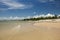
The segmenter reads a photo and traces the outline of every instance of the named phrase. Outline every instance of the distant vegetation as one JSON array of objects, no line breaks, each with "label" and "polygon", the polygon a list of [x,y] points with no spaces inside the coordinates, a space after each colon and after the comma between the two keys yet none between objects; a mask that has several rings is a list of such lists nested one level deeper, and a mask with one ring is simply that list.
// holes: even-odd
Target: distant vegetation
[{"label": "distant vegetation", "polygon": [[60,17],[60,16],[54,15],[56,16],[50,17],[52,16],[44,17],[32,18],[23,19],[23,21],[29,21],[29,20],[33,21],[40,20],[51,19],[59,19]]},{"label": "distant vegetation", "polygon": [[36,15],[24,18],[18,17],[12,17],[6,18],[8,17],[0,18],[0,21],[35,21],[40,20],[51,19],[60,19],[60,15],[56,15],[48,13],[49,14],[43,15],[45,14],[41,15]]}]

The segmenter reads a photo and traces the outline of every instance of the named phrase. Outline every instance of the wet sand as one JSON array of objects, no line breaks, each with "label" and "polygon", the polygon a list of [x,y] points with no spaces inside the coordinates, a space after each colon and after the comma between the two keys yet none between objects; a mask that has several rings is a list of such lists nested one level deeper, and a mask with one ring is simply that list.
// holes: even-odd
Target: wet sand
[{"label": "wet sand", "polygon": [[25,21],[22,22],[18,21],[16,22],[0,22],[0,40],[60,40],[60,21],[54,21],[46,22],[42,22],[38,21],[40,22],[36,21],[38,22],[34,21],[29,21],[23,22]]}]

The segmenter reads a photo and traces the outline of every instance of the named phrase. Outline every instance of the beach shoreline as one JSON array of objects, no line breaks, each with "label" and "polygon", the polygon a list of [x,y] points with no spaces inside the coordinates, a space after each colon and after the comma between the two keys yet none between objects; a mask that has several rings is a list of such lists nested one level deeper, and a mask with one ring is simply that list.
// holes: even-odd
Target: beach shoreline
[{"label": "beach shoreline", "polygon": [[[50,20],[46,20],[32,21],[22,21],[12,22],[14,21],[10,22],[3,22],[5,23],[1,22],[0,24],[0,28],[1,28],[3,29],[0,29],[0,40],[60,40],[60,19],[56,19],[52,20],[48,19]],[[5,28],[2,27],[7,27]]]}]

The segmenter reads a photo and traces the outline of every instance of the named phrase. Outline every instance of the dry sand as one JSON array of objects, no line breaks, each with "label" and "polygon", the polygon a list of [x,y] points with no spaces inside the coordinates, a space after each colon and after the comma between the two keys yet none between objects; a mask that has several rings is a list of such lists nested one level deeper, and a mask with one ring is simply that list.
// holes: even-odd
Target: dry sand
[{"label": "dry sand", "polygon": [[5,29],[2,28],[0,31],[0,40],[60,40],[60,21],[47,21],[49,22],[43,21],[44,22],[38,21],[40,22],[36,21],[38,22],[34,21],[35,22],[31,21],[29,22],[25,22],[21,23],[19,22],[11,24],[12,23],[8,24],[9,23],[5,24],[7,23],[4,24],[0,23],[0,27],[6,26],[5,27],[11,26],[11,29],[10,27]]}]

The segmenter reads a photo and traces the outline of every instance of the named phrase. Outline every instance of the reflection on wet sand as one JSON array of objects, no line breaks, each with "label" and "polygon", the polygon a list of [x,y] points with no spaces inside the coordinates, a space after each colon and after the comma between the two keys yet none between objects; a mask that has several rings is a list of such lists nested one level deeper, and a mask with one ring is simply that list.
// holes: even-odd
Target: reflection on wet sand
[{"label": "reflection on wet sand", "polygon": [[60,40],[60,22],[54,22],[56,23],[50,22],[34,22],[30,21],[32,22],[0,22],[0,40]]}]

